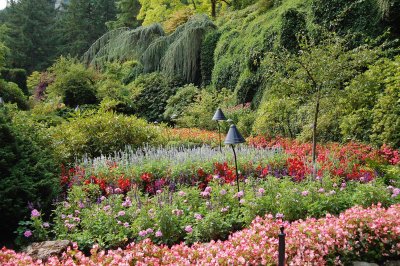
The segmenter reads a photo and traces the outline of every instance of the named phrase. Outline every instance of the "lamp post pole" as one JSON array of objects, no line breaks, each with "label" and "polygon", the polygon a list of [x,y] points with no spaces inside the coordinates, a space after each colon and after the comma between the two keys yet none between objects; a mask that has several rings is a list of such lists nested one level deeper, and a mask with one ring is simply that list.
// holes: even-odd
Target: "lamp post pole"
[{"label": "lamp post pole", "polygon": [[212,119],[213,120],[217,122],[219,135],[219,146],[220,152],[222,152],[221,135],[220,126],[219,121],[225,121],[226,119],[225,115],[224,114],[221,109],[222,108],[217,108],[217,109]]},{"label": "lamp post pole", "polygon": [[235,164],[236,174],[236,180],[238,191],[239,192],[240,192],[239,177],[237,162],[237,158],[236,153],[234,146],[234,145],[242,143],[246,142],[245,141],[245,140],[238,130],[234,124],[233,123],[230,127],[224,142],[227,145],[231,145],[233,151]]},{"label": "lamp post pole", "polygon": [[233,151],[235,164],[236,175],[236,179],[238,192],[240,192],[239,181],[239,177],[237,163],[237,158],[235,150],[233,143],[231,146]]}]

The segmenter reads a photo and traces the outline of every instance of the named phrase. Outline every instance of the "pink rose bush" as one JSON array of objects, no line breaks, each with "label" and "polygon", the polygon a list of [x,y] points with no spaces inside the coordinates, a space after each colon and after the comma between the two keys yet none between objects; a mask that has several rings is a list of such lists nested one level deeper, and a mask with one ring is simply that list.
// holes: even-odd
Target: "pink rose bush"
[{"label": "pink rose bush", "polygon": [[[263,218],[257,217],[248,228],[234,233],[225,241],[212,241],[204,244],[196,243],[190,247],[183,243],[170,247],[163,245],[159,246],[146,239],[136,244],[130,244],[124,249],[104,251],[99,250],[98,246],[94,246],[91,251],[91,256],[86,256],[75,246],[67,250],[60,259],[52,257],[45,263],[49,265],[190,265],[261,265],[276,264],[278,256],[278,234],[280,226],[284,224],[286,236],[286,256],[288,265],[324,265],[329,264],[342,265],[348,260],[360,258],[372,260],[400,256],[400,204],[393,205],[387,209],[383,208],[379,204],[366,209],[357,206],[347,210],[338,216],[327,215],[320,219],[310,218],[289,223],[268,215]],[[4,248],[0,252],[0,265],[44,265],[43,261],[35,261],[25,254]]]}]

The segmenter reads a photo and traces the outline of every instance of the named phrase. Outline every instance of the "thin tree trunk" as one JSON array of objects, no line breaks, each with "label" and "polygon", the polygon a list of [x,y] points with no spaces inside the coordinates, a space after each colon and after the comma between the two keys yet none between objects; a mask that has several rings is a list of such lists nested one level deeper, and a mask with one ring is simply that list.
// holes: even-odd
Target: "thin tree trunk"
[{"label": "thin tree trunk", "polygon": [[214,19],[216,16],[216,0],[211,0],[211,15]]},{"label": "thin tree trunk", "polygon": [[319,92],[318,92],[316,101],[315,108],[314,118],[313,125],[312,150],[312,155],[313,173],[313,177],[316,177],[316,155],[317,137],[317,126],[319,110],[320,101]]},{"label": "thin tree trunk", "polygon": [[192,3],[194,10],[197,10],[197,6],[196,5],[195,0],[192,0]]}]

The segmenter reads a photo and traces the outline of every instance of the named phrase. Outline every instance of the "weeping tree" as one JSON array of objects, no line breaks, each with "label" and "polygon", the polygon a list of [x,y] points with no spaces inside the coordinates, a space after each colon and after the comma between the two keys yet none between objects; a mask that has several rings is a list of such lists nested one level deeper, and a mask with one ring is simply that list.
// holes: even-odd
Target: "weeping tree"
[{"label": "weeping tree", "polygon": [[91,65],[98,68],[103,68],[106,62],[118,61],[122,62],[131,59],[139,59],[141,55],[149,46],[152,42],[165,35],[165,34],[160,24],[153,24],[149,26],[136,28],[137,29],[121,28],[115,29],[108,32],[95,41],[91,46],[84,54],[82,59],[87,65]]},{"label": "weeping tree", "polygon": [[96,41],[84,55],[83,59],[85,63],[101,68],[106,62],[117,61],[121,62],[132,59],[138,60],[142,63],[144,73],[148,73],[156,71],[161,71],[172,76],[179,76],[188,83],[197,83],[201,80],[200,67],[200,53],[202,41],[206,33],[217,28],[210,19],[205,15],[197,15],[192,17],[184,24],[180,26],[170,35],[166,35],[160,25],[156,24],[131,30],[124,28],[114,30],[109,32]]}]

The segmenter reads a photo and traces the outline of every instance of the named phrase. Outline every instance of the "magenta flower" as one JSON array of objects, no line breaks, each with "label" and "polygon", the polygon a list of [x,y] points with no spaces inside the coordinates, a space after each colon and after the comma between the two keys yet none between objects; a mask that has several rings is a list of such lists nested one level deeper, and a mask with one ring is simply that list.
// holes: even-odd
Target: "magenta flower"
[{"label": "magenta flower", "polygon": [[180,191],[179,190],[178,195],[182,197],[186,196],[186,193],[184,191]]},{"label": "magenta flower", "polygon": [[155,236],[158,237],[162,237],[163,235],[161,231],[159,229],[157,232],[156,230]]},{"label": "magenta flower", "polygon": [[320,193],[324,193],[325,191],[325,189],[323,188],[321,188],[317,191]]},{"label": "magenta flower", "polygon": [[147,231],[146,230],[142,230],[139,232],[139,236],[141,237],[145,237],[147,235]]},{"label": "magenta flower", "polygon": [[129,228],[129,223],[127,222],[126,222],[122,225],[127,228],[128,226]]},{"label": "magenta flower", "polygon": [[265,192],[264,188],[259,188],[258,191],[262,196]]},{"label": "magenta flower", "polygon": [[34,218],[39,217],[40,216],[40,212],[35,209],[34,208],[31,212],[31,217]]},{"label": "magenta flower", "polygon": [[43,225],[44,229],[45,228],[51,227],[50,226],[48,222],[44,222]]},{"label": "magenta flower", "polygon": [[124,216],[125,215],[125,211],[119,211],[118,214],[118,216]]},{"label": "magenta flower", "polygon": [[279,219],[283,219],[284,218],[284,214],[281,213],[277,213],[275,216],[275,218]]},{"label": "magenta flower", "polygon": [[191,233],[193,230],[191,226],[189,225],[185,227],[185,231],[188,233]]},{"label": "magenta flower", "polygon": [[152,228],[148,228],[146,231],[147,234],[150,234],[154,232]]},{"label": "magenta flower", "polygon": [[304,191],[300,194],[303,196],[307,196],[309,193],[309,191]]},{"label": "magenta flower", "polygon": [[400,188],[394,188],[392,192],[393,192],[392,196],[393,198],[397,197],[400,193]]},{"label": "magenta flower", "polygon": [[202,197],[206,197],[210,196],[210,193],[208,191],[204,191],[200,193]]},{"label": "magenta flower", "polygon": [[24,236],[27,238],[31,237],[32,235],[32,231],[30,230],[28,230],[24,232]]},{"label": "magenta flower", "polygon": [[197,214],[194,214],[195,219],[200,220],[203,218],[201,214],[195,213]]},{"label": "magenta flower", "polygon": [[245,203],[245,199],[241,199],[239,202],[240,204],[244,204]]},{"label": "magenta flower", "polygon": [[236,193],[236,197],[239,198],[243,197],[244,196],[244,192],[242,191],[238,191],[240,192]]},{"label": "magenta flower", "polygon": [[224,189],[223,188],[220,192],[221,195],[226,195],[227,193],[228,192]]}]

